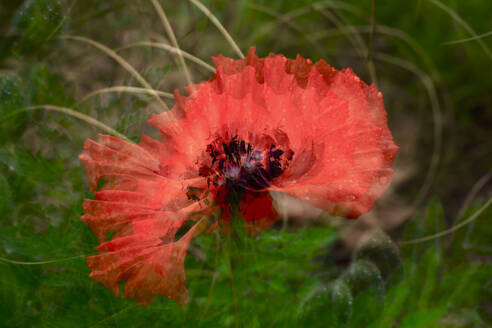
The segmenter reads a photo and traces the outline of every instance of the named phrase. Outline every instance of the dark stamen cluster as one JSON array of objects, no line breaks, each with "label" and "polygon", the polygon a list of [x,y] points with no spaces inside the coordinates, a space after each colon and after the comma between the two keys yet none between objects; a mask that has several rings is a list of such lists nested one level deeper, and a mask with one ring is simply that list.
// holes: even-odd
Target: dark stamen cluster
[{"label": "dark stamen cluster", "polygon": [[211,166],[202,165],[199,170],[199,174],[208,179],[208,183],[217,186],[225,185],[228,190],[234,190],[238,191],[247,190],[261,190],[269,187],[273,179],[281,175],[283,171],[281,161],[284,151],[272,144],[269,149],[263,150],[256,150],[251,144],[247,143],[243,140],[238,140],[237,135],[228,142],[216,142],[208,145],[207,152],[211,159]]}]

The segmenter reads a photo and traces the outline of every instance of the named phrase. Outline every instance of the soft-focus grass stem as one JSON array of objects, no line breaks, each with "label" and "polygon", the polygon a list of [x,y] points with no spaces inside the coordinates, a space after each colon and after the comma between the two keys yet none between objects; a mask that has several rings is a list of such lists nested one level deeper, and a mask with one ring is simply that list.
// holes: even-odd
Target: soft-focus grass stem
[{"label": "soft-focus grass stem", "polygon": [[215,68],[197,57],[178,48],[162,43],[146,41],[142,41],[140,42],[132,43],[132,44],[119,48],[118,51],[134,47],[153,47],[165,50],[173,53],[178,54],[187,59],[195,63],[213,73],[215,73]]},{"label": "soft-focus grass stem", "polygon": [[210,10],[197,0],[188,0],[207,16],[223,35],[240,58],[244,58],[244,55],[236,43],[231,36],[220,22],[210,11]]},{"label": "soft-focus grass stem", "polygon": [[448,229],[435,234],[407,241],[403,241],[399,243],[402,246],[419,243],[436,239],[452,233],[459,229],[468,224],[480,216],[482,212],[489,207],[492,203],[492,196],[483,206],[472,215],[470,217]]},{"label": "soft-focus grass stem", "polygon": [[[153,89],[149,83],[136,71],[136,69],[114,51],[102,44],[93,40],[84,37],[74,36],[62,36],[63,39],[73,40],[86,43],[91,45],[97,48],[105,53],[112,58],[117,62],[135,78],[138,82],[142,84],[142,86],[148,89]],[[160,105],[166,110],[169,110],[169,108],[165,102],[158,96],[156,94],[155,98]]]},{"label": "soft-focus grass stem", "polygon": [[103,123],[89,116],[69,108],[52,105],[42,105],[32,106],[20,109],[11,113],[7,115],[2,118],[4,120],[10,119],[20,113],[40,109],[45,109],[45,110],[58,112],[70,115],[83,121],[89,124],[99,128],[124,140],[133,143],[130,139],[121,133],[117,131]]},{"label": "soft-focus grass stem", "polygon": [[192,83],[191,75],[185,62],[181,51],[175,35],[170,23],[163,9],[158,0],[151,0],[152,3],[160,19],[163,24],[167,34],[170,40],[173,45],[177,50],[178,58],[178,62],[182,69],[185,75],[188,84]]},{"label": "soft-focus grass stem", "polygon": [[91,92],[82,98],[79,102],[80,103],[84,102],[93,97],[98,95],[115,92],[120,93],[141,94],[155,96],[160,96],[172,99],[174,98],[173,94],[156,90],[143,88],[124,86],[114,86],[112,87],[108,87],[99,89]]},{"label": "soft-focus grass stem", "polygon": [[489,58],[492,59],[492,53],[488,47],[483,41],[476,33],[472,27],[465,21],[453,10],[448,6],[437,0],[430,0],[431,2],[444,11],[450,15],[453,19],[456,22],[460,25],[470,34],[471,34],[474,39],[472,40],[476,40],[481,47]]}]

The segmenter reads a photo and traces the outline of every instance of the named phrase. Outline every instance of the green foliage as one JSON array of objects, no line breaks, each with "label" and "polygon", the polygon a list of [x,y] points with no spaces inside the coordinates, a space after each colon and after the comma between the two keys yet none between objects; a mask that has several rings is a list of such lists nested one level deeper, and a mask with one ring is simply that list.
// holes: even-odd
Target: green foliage
[{"label": "green foliage", "polygon": [[[44,115],[43,111],[38,110],[34,112],[30,111],[25,111],[27,107],[38,105],[50,104],[64,106],[71,106],[73,103],[73,91],[69,86],[63,85],[59,75],[50,72],[51,67],[41,64],[28,66],[17,74],[0,75],[0,145],[17,141],[25,132],[31,128],[33,123],[42,119]],[[40,124],[36,126],[39,130],[41,136],[52,139],[56,137],[57,133],[51,128],[47,128]],[[52,120],[60,125],[69,128],[71,123],[71,118],[63,117],[59,117]]]},{"label": "green foliage", "polygon": [[28,122],[29,113],[19,113],[15,118],[9,122],[4,122],[5,117],[14,114],[18,110],[26,106],[26,100],[23,96],[23,92],[20,85],[19,77],[15,75],[0,76],[0,144],[9,141],[14,141],[20,137]]},{"label": "green foliage", "polygon": [[50,51],[46,43],[55,39],[62,29],[63,17],[60,8],[60,0],[26,0],[21,8],[19,8],[12,19],[11,30],[14,39],[13,46],[13,51],[20,56],[24,56],[43,55]]},{"label": "green foliage", "polygon": [[[182,307],[163,297],[146,307],[137,306],[131,301],[115,298],[109,290],[87,277],[88,271],[82,258],[37,265],[0,264],[3,299],[13,298],[12,302],[4,303],[2,311],[12,314],[8,326],[15,326],[19,323],[42,326],[50,324],[86,327],[93,325],[127,327],[161,326],[180,327],[212,327],[219,326],[259,327],[270,326],[293,327],[389,327],[393,325],[404,327],[447,327],[482,325],[491,320],[478,304],[492,295],[482,286],[490,281],[492,266],[471,260],[456,264],[451,253],[442,258],[438,240],[426,245],[405,246],[413,249],[404,252],[398,263],[402,263],[385,276],[386,264],[379,260],[377,248],[381,258],[388,259],[387,250],[397,248],[388,237],[377,239],[371,237],[354,252],[353,261],[338,277],[331,278],[330,270],[320,258],[338,237],[330,227],[312,227],[299,230],[270,230],[256,237],[249,237],[243,227],[234,225],[233,234],[202,236],[195,239],[185,265],[190,296],[190,303]],[[51,258],[69,257],[81,249],[89,250],[94,241],[87,229],[77,222],[77,213],[67,214],[70,218],[41,232],[32,231],[32,223],[12,225],[2,229],[4,256],[25,260],[41,259],[40,255],[47,255]],[[426,220],[439,220],[438,202],[434,202],[429,208]],[[372,248],[371,260],[363,255],[369,244]],[[79,197],[67,201],[77,208],[81,202]],[[424,228],[421,232],[427,234],[432,232]],[[384,236],[381,231],[371,235]],[[9,236],[23,237],[12,240]],[[456,237],[467,232],[461,230]]]},{"label": "green foliage", "polygon": [[[143,123],[153,112],[161,111],[150,96],[110,93],[82,102],[76,102],[93,90],[114,85],[140,85],[123,69],[94,49],[58,39],[64,33],[87,36],[110,46],[129,61],[152,86],[168,92],[184,85],[174,58],[152,50],[119,50],[128,43],[156,38],[154,34],[164,32],[147,2],[26,0],[0,3],[0,28],[3,38],[0,47],[0,282],[0,327],[213,327],[483,327],[492,325],[490,310],[492,267],[490,263],[492,228],[484,220],[492,215],[491,207],[471,223],[447,237],[400,247],[383,231],[370,231],[351,253],[350,262],[339,266],[332,261],[331,246],[339,240],[338,228],[323,226],[269,230],[255,237],[248,236],[238,220],[231,234],[201,236],[194,240],[185,265],[191,302],[183,307],[162,296],[145,308],[115,296],[102,285],[90,279],[84,257],[95,253],[96,240],[90,230],[80,221],[82,199],[94,197],[88,191],[85,175],[77,159],[84,138],[96,136],[97,130],[67,115],[37,110],[18,111],[26,107],[47,104],[69,107],[98,119],[137,141],[140,135],[148,132]],[[484,78],[491,61],[474,41],[448,47],[441,43],[470,36],[432,1],[376,3],[375,23],[393,28],[397,35],[375,34],[373,54],[391,123],[411,117],[421,125],[416,154],[407,155],[405,143],[400,154],[419,168],[416,178],[403,187],[396,186],[398,195],[410,199],[421,184],[414,182],[425,176],[434,138],[429,128],[433,119],[418,78],[400,67],[380,59],[382,53],[411,64],[430,76],[445,107],[443,156],[432,197],[424,214],[413,217],[402,232],[405,241],[437,233],[465,219],[477,211],[484,202],[475,201],[452,223],[448,216],[456,210],[456,195],[463,196],[490,164],[483,158],[490,148],[490,99],[491,79]],[[370,1],[324,2],[324,10],[312,4],[320,1],[204,1],[245,51],[250,45],[258,45],[257,53],[281,52],[292,58],[298,53],[314,59],[323,58],[338,68],[351,66],[368,82],[365,53],[360,57],[346,26],[358,27],[362,41],[368,41]],[[205,60],[219,53],[235,55],[207,17],[186,2],[162,2],[183,49]],[[491,2],[477,0],[446,3],[479,32],[490,30]],[[211,77],[189,63],[194,83]],[[282,15],[295,11],[303,14],[282,20]]]}]

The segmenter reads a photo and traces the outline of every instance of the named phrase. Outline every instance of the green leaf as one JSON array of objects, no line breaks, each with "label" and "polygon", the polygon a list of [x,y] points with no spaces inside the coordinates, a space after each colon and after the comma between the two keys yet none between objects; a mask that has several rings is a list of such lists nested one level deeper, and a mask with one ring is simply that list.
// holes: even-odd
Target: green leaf
[{"label": "green leaf", "polygon": [[398,326],[398,327],[403,328],[433,327],[438,326],[436,321],[444,315],[445,311],[441,308],[433,308],[429,310],[423,310],[406,316]]},{"label": "green leaf", "polygon": [[391,327],[398,317],[403,310],[404,312],[404,304],[407,298],[408,294],[410,290],[410,285],[402,283],[389,290],[387,294],[384,302],[380,307],[385,310],[380,312],[380,316],[379,316],[367,327],[371,328],[386,327]]},{"label": "green leaf", "polygon": [[[11,215],[12,212],[14,208],[11,192],[8,182],[2,174],[0,174],[0,215],[1,215],[5,217]],[[1,220],[0,222],[0,226],[1,226],[3,222]]]},{"label": "green leaf", "polygon": [[421,311],[428,309],[434,297],[439,284],[439,275],[438,275],[441,262],[440,254],[436,247],[432,247],[426,252],[419,265],[418,275],[414,281],[414,291],[417,291],[418,297],[417,309]]}]

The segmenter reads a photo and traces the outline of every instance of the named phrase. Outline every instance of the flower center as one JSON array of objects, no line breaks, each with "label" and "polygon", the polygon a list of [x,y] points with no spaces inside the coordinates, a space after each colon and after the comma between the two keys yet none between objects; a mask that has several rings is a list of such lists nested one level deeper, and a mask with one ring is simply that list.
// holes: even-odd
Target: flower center
[{"label": "flower center", "polygon": [[[249,144],[235,136],[228,143],[218,139],[207,146],[207,151],[212,163],[208,165],[202,164],[199,170],[200,176],[206,177],[209,185],[212,184],[218,187],[224,186],[231,191],[260,190],[268,188],[271,184],[273,179],[281,175],[283,171],[281,160],[285,152],[272,143],[264,149],[259,148],[255,149],[253,145]],[[289,161],[292,157],[293,153],[289,155]]]}]

